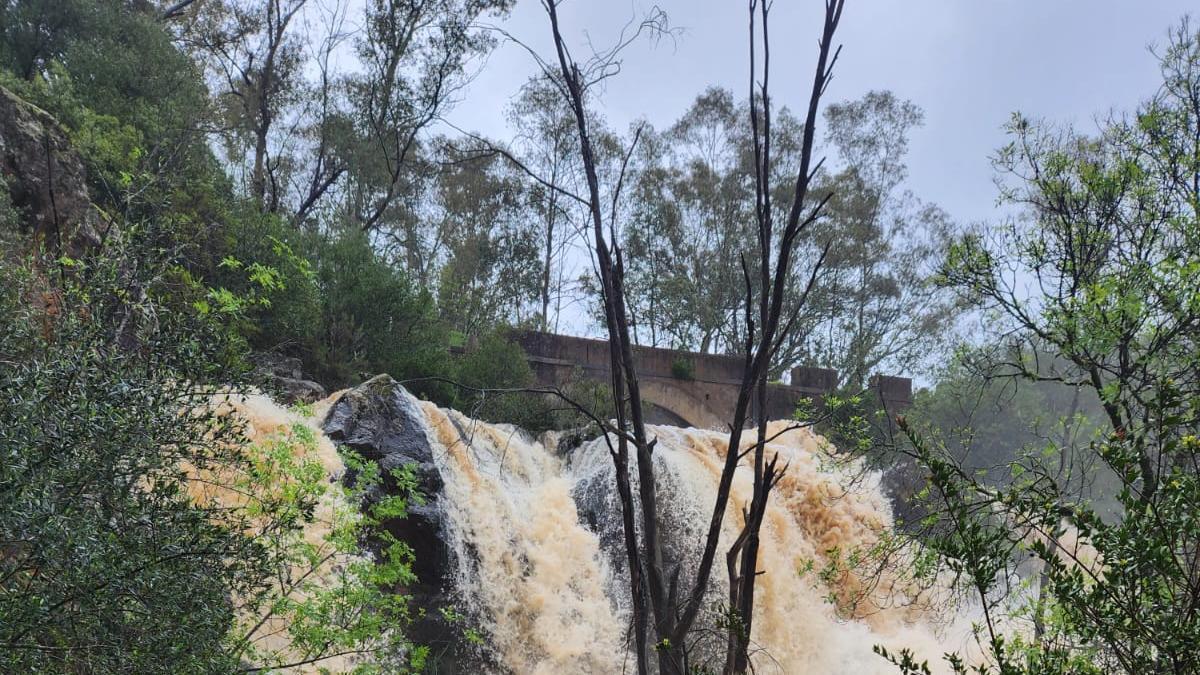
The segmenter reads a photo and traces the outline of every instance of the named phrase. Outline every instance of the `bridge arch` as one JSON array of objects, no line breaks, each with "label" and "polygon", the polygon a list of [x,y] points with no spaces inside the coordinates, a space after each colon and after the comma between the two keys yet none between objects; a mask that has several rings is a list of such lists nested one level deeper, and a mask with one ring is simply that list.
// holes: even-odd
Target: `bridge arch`
[{"label": "bridge arch", "polygon": [[669,424],[675,426],[688,426],[709,429],[721,429],[728,424],[707,402],[678,385],[674,381],[651,377],[639,378],[642,396],[645,402],[658,409],[662,417],[661,421],[653,419],[647,421],[658,424]]}]

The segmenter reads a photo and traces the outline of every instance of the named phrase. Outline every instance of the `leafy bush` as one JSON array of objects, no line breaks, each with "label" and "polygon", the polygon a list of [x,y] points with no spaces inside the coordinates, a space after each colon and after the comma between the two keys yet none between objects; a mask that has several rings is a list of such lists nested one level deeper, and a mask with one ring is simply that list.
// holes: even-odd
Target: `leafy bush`
[{"label": "leafy bush", "polygon": [[[421,668],[424,652],[404,639],[409,612],[407,597],[390,592],[411,580],[411,552],[379,527],[380,521],[405,515],[413,481],[401,468],[394,476],[402,491],[360,512],[357,504],[379,483],[378,469],[346,458],[358,477],[352,487],[330,484],[324,465],[314,459],[315,435],[304,423],[250,446],[239,418],[220,402],[230,394],[227,357],[240,343],[228,319],[238,320],[247,302],[228,291],[203,294],[198,283],[180,284],[181,274],[133,230],[89,261],[63,259],[35,265],[0,263],[0,393],[0,640],[0,672],[228,673],[253,663],[268,667],[322,662],[337,653],[371,657],[355,667],[400,672]],[[367,540],[374,542],[377,558],[361,553]],[[313,524],[325,534],[310,537]]]},{"label": "leafy bush", "polygon": [[[535,380],[525,354],[520,346],[500,333],[492,333],[483,337],[475,348],[468,351],[458,362],[455,375],[456,382],[468,388],[509,390],[533,387]],[[513,423],[526,428],[543,427],[545,414],[539,396],[525,392],[479,391],[460,389],[455,402],[456,406],[470,416],[488,421]]]},{"label": "leafy bush", "polygon": [[671,373],[674,378],[689,381],[694,379],[695,375],[695,366],[693,360],[683,357],[678,357],[671,362]]},{"label": "leafy bush", "polygon": [[[1195,338],[1200,332],[1200,228],[1197,185],[1178,176],[1197,176],[1200,117],[1195,95],[1200,89],[1200,32],[1185,19],[1173,30],[1160,54],[1162,87],[1132,115],[1107,117],[1095,135],[1052,127],[1015,116],[1009,130],[1013,139],[997,155],[1005,201],[1026,210],[1021,226],[996,228],[995,237],[966,236],[949,248],[941,280],[986,310],[998,335],[1004,335],[1001,375],[1033,381],[1060,381],[1082,391],[1078,411],[1097,406],[1103,420],[1088,421],[1083,434],[1064,433],[1074,409],[1042,436],[1040,452],[1008,462],[1006,481],[999,485],[983,482],[940,438],[909,422],[901,424],[926,475],[933,520],[941,529],[925,542],[978,602],[980,660],[969,672],[1031,673],[1200,673],[1200,615],[1197,611],[1200,527],[1200,355]],[[1093,466],[1111,475],[1113,505],[1105,511],[1077,488],[1090,482]],[[1014,608],[1011,582],[1016,560],[1036,564],[1042,572]],[[909,653],[889,656],[906,673],[920,668]],[[1032,295],[1012,278],[1037,278]],[[1025,619],[1034,630],[1012,634],[1006,630]],[[953,654],[945,656],[958,673],[969,671]]]},{"label": "leafy bush", "polygon": [[[275,215],[258,213],[250,204],[243,204],[229,219],[224,229],[225,253],[207,278],[210,284],[244,295],[260,291],[265,301],[253,309],[238,327],[251,348],[262,351],[276,351],[303,358],[309,365],[316,363],[321,354],[322,322],[322,290],[318,282],[315,261],[321,253],[321,239],[295,230]],[[243,268],[253,266],[272,269],[274,281],[270,289],[256,288],[254,280],[248,277]]]},{"label": "leafy bush", "polygon": [[11,241],[16,239],[21,225],[21,214],[18,208],[13,205],[10,190],[6,179],[0,177],[0,246],[7,248]]},{"label": "leafy bush", "polygon": [[317,280],[322,294],[321,332],[317,349],[310,361],[315,373],[326,382],[338,386],[362,381],[362,374],[388,373],[400,381],[413,380],[409,389],[445,404],[451,401],[452,392],[446,384],[419,379],[437,376],[444,377],[451,372],[448,331],[438,318],[432,297],[413,283],[405,273],[390,265],[374,250],[365,234],[352,230],[318,242],[313,254]]},{"label": "leafy bush", "polygon": [[123,219],[159,223],[160,247],[189,246],[187,266],[196,274],[206,269],[206,253],[218,245],[219,232],[232,198],[228,183],[203,134],[208,120],[207,92],[200,74],[188,56],[178,49],[153,12],[115,0],[33,0],[0,6],[0,83],[51,114],[61,123],[86,165],[90,198],[106,212]]},{"label": "leafy bush", "polygon": [[[382,520],[406,517],[410,503],[423,503],[411,466],[391,470],[397,490],[380,499],[366,499],[384,482],[380,467],[348,451],[342,455],[348,470],[354,477],[353,484],[332,483],[317,455],[318,447],[310,415],[298,411],[304,418],[258,442],[248,450],[249,470],[227,480],[240,495],[246,495],[248,509],[262,510],[296,526],[260,538],[269,546],[282,552],[279,571],[253,595],[239,599],[236,621],[226,641],[233,656],[262,668],[287,668],[302,664],[336,671],[405,673],[422,671],[429,650],[407,642],[403,631],[411,622],[410,598],[395,589],[414,582],[412,550],[381,526]],[[369,537],[376,556],[363,551]]]},{"label": "leafy bush", "polygon": [[162,267],[140,265],[128,248],[90,264],[66,259],[45,269],[0,265],[0,389],[0,540],[5,541],[0,558],[0,668],[6,672],[227,672],[237,666],[222,646],[234,612],[229,600],[264,575],[270,557],[236,528],[219,525],[189,500],[182,468],[239,463],[239,425],[196,404],[215,391],[208,383],[223,375],[218,366],[226,337],[216,323],[183,313],[159,311],[153,280]]},{"label": "leafy bush", "polygon": [[585,436],[599,434],[591,417],[577,409],[576,404],[601,419],[613,418],[610,388],[605,384],[587,377],[578,369],[552,392],[546,387],[539,387],[524,350],[502,330],[486,335],[458,361],[453,376],[458,388],[453,405],[470,416],[487,421],[513,424],[533,433],[551,430],[574,430]]}]

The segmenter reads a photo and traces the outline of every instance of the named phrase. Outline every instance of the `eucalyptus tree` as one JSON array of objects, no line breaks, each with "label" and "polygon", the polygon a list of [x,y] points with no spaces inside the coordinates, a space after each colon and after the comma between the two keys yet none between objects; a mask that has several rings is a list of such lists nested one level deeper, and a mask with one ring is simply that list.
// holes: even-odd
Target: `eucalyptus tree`
[{"label": "eucalyptus tree", "polygon": [[289,158],[284,149],[296,132],[295,121],[288,118],[305,98],[307,82],[304,71],[306,56],[302,22],[306,0],[248,0],[225,2],[201,3],[185,14],[186,9],[166,12],[177,23],[180,40],[205,67],[214,90],[222,148],[230,166],[237,169],[245,191],[263,211],[276,212],[283,207]]},{"label": "eucalyptus tree", "polygon": [[[521,159],[522,163],[554,186],[566,184],[578,173],[578,152],[573,120],[554,87],[544,76],[535,76],[526,83],[507,114],[516,134],[513,144],[513,153]],[[577,203],[563,196],[560,191],[531,180],[528,190],[528,204],[536,210],[539,226],[541,256],[538,294],[540,329],[556,332],[563,308],[563,303],[571,292],[569,275],[571,268],[568,258],[579,242],[580,209]]]},{"label": "eucalyptus tree", "polygon": [[436,183],[436,212],[434,227],[446,253],[440,262],[437,280],[439,311],[451,327],[469,336],[478,336],[498,326],[520,324],[537,317],[533,305],[544,281],[543,270],[539,270],[539,219],[535,222],[527,207],[529,187],[521,174],[501,158],[493,155],[454,163],[442,171]]},{"label": "eucalyptus tree", "polygon": [[[880,368],[902,372],[925,364],[950,341],[958,308],[951,294],[933,284],[935,262],[953,227],[948,216],[934,205],[922,202],[904,187],[909,133],[922,121],[921,109],[886,92],[872,92],[860,99],[832,105],[825,110],[826,145],[841,161],[837,171],[823,170],[816,176],[824,189],[835,193],[821,222],[808,232],[801,256],[819,250],[818,242],[836,241],[803,309],[805,330],[787,334],[770,368],[775,379],[797,364],[837,368],[844,386],[858,390]],[[730,91],[715,87],[704,91],[673,125],[661,133],[647,132],[637,154],[630,219],[623,243],[631,253],[628,268],[632,312],[641,342],[718,353],[735,352],[745,328],[740,311],[742,264],[725,253],[748,245],[743,223],[754,214],[754,187],[744,179],[753,163],[752,137],[741,123],[751,104],[737,101]],[[802,149],[803,124],[783,108],[772,126],[776,141],[771,188],[775,200],[786,201],[794,188],[790,181]],[[807,278],[794,274],[785,303],[800,297]]]},{"label": "eucalyptus tree", "polygon": [[369,0],[362,5],[338,1],[328,5],[307,0],[220,0],[169,7],[163,14],[174,27],[179,41],[204,65],[220,115],[213,130],[246,194],[265,212],[278,213],[298,225],[317,215],[370,232],[387,228],[401,221],[425,136],[455,100],[455,94],[471,77],[470,62],[491,47],[490,35],[475,24],[479,17],[508,11],[512,0]]},{"label": "eucalyptus tree", "polygon": [[907,173],[905,162],[911,132],[924,122],[921,108],[886,91],[874,91],[856,100],[833,104],[825,110],[827,144],[840,160],[840,169],[824,177],[836,196],[830,203],[826,219],[811,231],[814,238],[835,242],[806,313],[811,330],[789,343],[780,361],[838,369],[842,386],[857,390],[866,386],[870,377],[881,369],[904,374],[932,364],[952,343],[961,309],[953,294],[935,284],[937,264],[956,227],[946,213],[935,205],[922,201],[904,186]]},{"label": "eucalyptus tree", "polygon": [[[751,158],[749,139],[742,121],[748,113],[745,104],[739,107],[730,91],[714,87],[700,94],[680,119],[661,133],[647,132],[636,157],[638,171],[632,185],[632,212],[623,243],[629,254],[627,277],[631,293],[630,308],[642,342],[705,352],[724,351],[734,347],[728,340],[739,331],[742,273],[739,262],[725,253],[749,245],[744,224],[753,214],[753,185],[746,179]],[[786,110],[779,117],[789,120]]]}]

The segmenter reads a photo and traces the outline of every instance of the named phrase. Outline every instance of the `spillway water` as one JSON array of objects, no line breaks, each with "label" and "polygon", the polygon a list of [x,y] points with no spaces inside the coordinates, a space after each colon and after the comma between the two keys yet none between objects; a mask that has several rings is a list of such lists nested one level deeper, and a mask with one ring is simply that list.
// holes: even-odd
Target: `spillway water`
[{"label": "spillway water", "polygon": [[[536,441],[517,428],[482,423],[429,403],[419,403],[435,457],[446,484],[444,501],[456,566],[454,577],[457,594],[481,623],[496,661],[515,673],[620,673],[633,667],[626,640],[629,617],[619,505],[616,500],[611,458],[602,438],[560,453],[552,436]],[[895,669],[873,652],[873,645],[913,648],[935,667],[946,647],[918,593],[908,591],[898,575],[886,569],[869,580],[845,562],[871,549],[893,527],[890,507],[876,476],[834,456],[826,442],[807,429],[785,430],[787,423],[772,423],[769,453],[779,453],[789,468],[772,496],[764,529],[753,636],[757,673],[895,673]],[[668,533],[668,554],[686,560],[698,559],[728,441],[726,433],[652,426],[664,525]],[[749,467],[738,471],[720,550],[726,549],[752,489]],[[704,619],[713,627],[716,604],[726,597],[725,574],[716,573],[710,594],[713,610]],[[711,652],[724,647],[715,631]]]},{"label": "spillway water", "polygon": [[[407,405],[419,416],[445,487],[437,499],[444,516],[444,541],[450,550],[452,590],[456,610],[480,636],[484,668],[511,673],[626,673],[635,671],[629,647],[628,574],[624,567],[620,513],[613,485],[613,466],[603,439],[595,439],[566,450],[552,434],[537,440],[512,426],[487,424],[404,394]],[[772,423],[769,453],[778,453],[788,465],[787,473],[772,495],[763,532],[752,639],[756,673],[896,673],[896,669],[872,651],[875,645],[912,649],[938,672],[942,653],[966,647],[966,638],[948,639],[947,622],[925,608],[921,594],[909,588],[902,572],[887,569],[870,576],[844,563],[877,545],[892,530],[892,515],[878,476],[836,455],[824,440],[807,429],[785,430],[784,423]],[[725,452],[726,434],[706,430],[652,427],[668,557],[686,561],[698,558]],[[697,654],[723,654],[723,637],[715,629],[718,603],[726,597],[724,566],[719,564],[699,627],[714,629],[694,647]],[[727,548],[752,489],[748,466],[737,473],[719,552]]]}]

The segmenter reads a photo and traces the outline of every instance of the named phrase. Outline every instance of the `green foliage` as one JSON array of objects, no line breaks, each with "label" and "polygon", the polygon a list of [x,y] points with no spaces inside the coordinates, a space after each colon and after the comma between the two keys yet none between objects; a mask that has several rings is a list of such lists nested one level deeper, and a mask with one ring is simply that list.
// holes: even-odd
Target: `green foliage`
[{"label": "green foliage", "polygon": [[133,251],[121,247],[110,257],[88,263],[65,260],[40,270],[3,264],[0,303],[0,393],[5,403],[0,408],[0,538],[5,542],[0,561],[0,667],[8,672],[227,672],[237,664],[221,646],[233,614],[230,596],[247,592],[267,562],[256,542],[210,520],[208,513],[191,502],[181,467],[240,463],[238,424],[205,407],[222,349],[223,331],[212,323],[184,313],[164,312],[154,300],[153,265],[127,267],[118,260],[135,260]]},{"label": "green foliage", "polygon": [[[267,513],[294,526],[266,539],[265,545],[280,552],[280,574],[238,608],[238,620],[228,637],[229,648],[237,657],[262,667],[281,668],[302,662],[353,673],[389,673],[422,672],[428,649],[408,643],[403,634],[411,619],[408,597],[394,590],[414,582],[411,550],[380,526],[383,520],[406,517],[409,502],[422,503],[411,467],[393,469],[397,490],[361,509],[367,493],[383,483],[379,466],[348,452],[342,457],[355,478],[351,486],[329,482],[324,466],[315,458],[316,440],[308,425],[298,422],[285,432],[265,440],[249,450],[254,465],[234,482],[234,488],[253,497],[246,509],[252,514]],[[363,551],[369,536],[374,543],[375,556]]]},{"label": "green foliage", "polygon": [[[394,591],[412,581],[411,551],[379,526],[382,520],[405,517],[408,503],[420,500],[411,469],[395,470],[396,492],[360,511],[364,495],[382,480],[377,465],[346,457],[357,478],[350,488],[331,482],[316,454],[316,435],[304,422],[249,446],[240,420],[222,404],[231,374],[224,360],[234,339],[224,310],[163,303],[178,297],[171,265],[132,230],[88,261],[64,259],[41,266],[0,264],[0,309],[8,318],[0,328],[0,443],[4,454],[0,472],[0,638],[0,668],[6,672],[232,672],[249,663],[272,668],[298,662],[326,665],[334,654],[355,654],[354,672],[408,672],[422,669],[426,652],[403,638],[410,611],[407,597]],[[223,292],[235,315],[254,302]],[[244,268],[253,277],[271,274]],[[376,555],[364,553],[369,540]]]},{"label": "green foliage", "polygon": [[[299,356],[312,365],[321,357],[320,341],[322,334],[322,294],[315,268],[321,240],[314,236],[298,232],[273,215],[259,213],[247,206],[232,214],[225,229],[224,258],[209,276],[211,285],[230,289],[240,295],[256,297],[262,299],[246,316],[239,329],[253,349],[265,351],[280,351]],[[271,283],[264,285],[245,273],[242,267],[256,267]]]},{"label": "green foliage", "polygon": [[882,456],[891,445],[890,440],[891,421],[879,397],[870,391],[862,392],[832,391],[821,397],[819,409],[813,399],[805,399],[798,408],[794,416],[798,421],[811,421],[816,431],[826,438],[835,449],[854,457],[865,457],[871,461],[880,462],[886,460]]},{"label": "green foliage", "polygon": [[599,433],[592,427],[593,421],[576,408],[576,404],[604,419],[611,418],[611,393],[606,385],[584,377],[582,373],[574,373],[558,390],[566,399],[556,394],[540,392],[526,355],[519,345],[508,337],[505,331],[497,331],[483,337],[458,360],[453,374],[458,394],[453,405],[473,417],[493,422],[511,423],[533,433],[549,430],[574,430],[581,433]]},{"label": "green foliage", "polygon": [[813,288],[805,312],[810,331],[796,348],[799,361],[807,365],[837,369],[842,387],[867,388],[870,378],[882,368],[895,372],[910,372],[935,362],[951,342],[959,306],[952,294],[932,283],[939,254],[955,228],[948,215],[934,204],[925,203],[903,187],[907,174],[906,159],[909,135],[923,124],[923,112],[918,106],[887,91],[870,91],[860,99],[831,104],[824,112],[828,142],[841,161],[840,170],[824,177],[818,190],[832,192],[827,211],[807,236],[830,247],[821,274]]},{"label": "green foliage", "polygon": [[[1103,514],[1115,513],[1116,478],[1093,457],[1088,444],[1107,423],[1099,398],[1091,388],[1070,386],[1058,381],[1039,381],[1012,377],[1013,372],[1006,364],[1014,355],[994,346],[961,351],[941,373],[934,387],[917,391],[912,408],[904,413],[912,423],[935,434],[956,462],[987,484],[1005,485],[1021,477],[1025,461],[1038,463],[1043,470],[1057,476],[1064,490],[1089,501]],[[1053,361],[1051,354],[1039,354],[1043,362]]]},{"label": "green foliage", "polygon": [[[564,394],[601,420],[610,420],[616,418],[611,387],[608,383],[601,382],[588,378],[580,369],[576,369],[562,388]],[[573,429],[580,430],[585,434],[597,434],[600,430],[596,427],[593,419],[580,413],[573,407],[556,400],[550,400],[551,423],[547,427],[554,429]]]},{"label": "green foliage", "polygon": [[540,398],[537,394],[517,391],[476,391],[481,389],[500,390],[528,389],[534,385],[534,375],[520,346],[498,331],[483,337],[474,348],[467,351],[457,364],[455,381],[465,387],[458,396],[457,406],[473,417],[489,421],[513,423],[526,428],[540,427],[543,421],[538,419],[544,411],[538,410]]},{"label": "green foliage", "polygon": [[[0,394],[0,670],[18,672],[230,672],[251,664],[271,669],[307,661],[320,668],[334,652],[370,657],[355,666],[360,672],[420,671],[427,653],[403,639],[411,608],[399,589],[412,582],[411,552],[379,524],[406,514],[414,478],[403,469],[392,476],[402,493],[358,507],[382,478],[375,466],[347,456],[354,486],[331,484],[315,454],[312,430],[303,422],[247,448],[239,421],[212,402],[222,387],[237,382],[246,350],[276,350],[301,357],[309,373],[335,388],[386,371],[422,395],[533,429],[582,425],[586,421],[557,398],[542,395],[468,396],[436,378],[457,378],[478,389],[522,388],[534,381],[521,349],[490,331],[530,310],[529,298],[540,289],[540,241],[524,215],[528,184],[498,159],[466,165],[430,181],[411,168],[428,168],[418,131],[440,114],[467,58],[492,44],[473,22],[479,14],[508,9],[507,0],[431,2],[413,16],[389,15],[384,5],[367,4],[363,32],[352,40],[363,69],[337,81],[317,120],[297,34],[287,34],[273,85],[260,57],[265,18],[251,4],[196,3],[185,22],[163,22],[156,4],[113,0],[24,0],[0,3],[0,84],[55,116],[86,165],[90,197],[114,229],[106,246],[86,259],[0,266]],[[593,410],[604,411],[605,387],[581,379],[566,392]],[[22,217],[0,188],[0,235],[6,248]],[[240,190],[256,158],[264,161],[271,186]],[[456,362],[448,353],[451,327],[478,346]],[[199,496],[210,489],[240,496],[235,506]],[[436,19],[438,30],[403,39],[406,29]],[[213,65],[242,73],[228,91]],[[242,150],[218,158],[209,145],[215,129],[224,150]],[[555,245],[568,251],[566,214]],[[267,114],[250,104],[268,96]],[[258,133],[270,147],[254,153]]]},{"label": "green foliage", "polygon": [[537,293],[541,275],[535,231],[526,220],[525,186],[519,173],[499,157],[494,155],[485,159],[454,164],[439,177],[435,196],[439,217],[431,218],[438,232],[437,240],[445,242],[449,254],[438,275],[437,286],[439,312],[448,325],[468,336],[478,336],[507,323],[515,323],[522,310]]},{"label": "green foliage", "polygon": [[[928,363],[948,342],[957,308],[952,295],[931,283],[932,264],[952,227],[947,214],[902,189],[909,133],[923,120],[920,108],[885,91],[829,106],[825,114],[829,145],[842,161],[840,170],[819,172],[813,190],[830,198],[821,216],[795,246],[796,273],[788,281],[784,312],[809,330],[788,331],[775,351],[770,376],[777,378],[796,364],[836,368],[844,386],[862,389],[880,367],[903,371]],[[756,256],[746,256],[749,268],[743,271],[738,253],[754,250],[757,245],[744,223],[754,218],[753,164],[754,153],[747,124],[748,105],[723,88],[711,87],[698,95],[690,108],[668,129],[641,135],[630,184],[630,212],[624,234],[630,309],[647,342],[714,352],[738,352],[743,341],[742,306],[747,291],[744,271],[757,280]],[[801,122],[783,107],[774,118],[772,197],[779,204],[789,203],[802,144]],[[827,244],[822,270],[807,292],[810,270]]]},{"label": "green foliage", "polygon": [[[742,123],[748,114],[747,105],[736,101],[731,91],[713,86],[698,95],[690,108],[669,129],[656,133],[649,130],[642,136],[637,155],[637,170],[629,187],[632,209],[623,239],[630,310],[638,325],[651,334],[650,342],[707,352],[724,350],[741,344],[740,307],[746,293],[737,252],[754,250],[755,243],[744,224],[754,218],[754,186],[744,177],[752,174],[749,129]],[[783,189],[794,181],[787,168],[797,157],[799,122],[786,108],[779,110],[773,126],[779,140],[775,149],[779,170],[771,179]],[[747,256],[752,277],[758,275],[756,256]]]},{"label": "green foliage", "polygon": [[673,360],[671,364],[671,371],[672,377],[682,380],[693,380],[695,377],[695,367],[694,362],[690,359],[681,357]]},{"label": "green foliage", "polygon": [[17,234],[21,228],[22,214],[13,204],[9,187],[6,179],[0,179],[0,246],[7,248],[16,240]]},{"label": "green foliage", "polygon": [[216,267],[211,283],[251,302],[237,327],[252,349],[287,353],[301,358],[308,372],[329,386],[340,387],[359,382],[366,377],[383,372],[410,383],[410,389],[447,405],[452,402],[453,391],[443,383],[419,380],[431,377],[451,378],[454,368],[448,352],[450,336],[430,294],[418,287],[405,272],[388,262],[372,245],[368,236],[352,229],[329,235],[294,230],[277,216],[246,209],[232,217],[226,230],[226,256]]},{"label": "green foliage", "polygon": [[[1003,196],[1028,210],[1030,222],[1001,229],[992,240],[971,236],[952,249],[942,279],[992,312],[1007,336],[1004,364],[1012,375],[1034,380],[1053,379],[1089,390],[1103,412],[1104,425],[1076,449],[1053,435],[1044,442],[1044,451],[1017,459],[1009,468],[1010,481],[988,484],[963,466],[941,442],[908,425],[916,459],[929,476],[935,534],[926,541],[983,607],[984,620],[977,634],[986,660],[970,672],[1028,673],[1195,672],[1200,668],[1200,618],[1195,603],[1200,534],[1200,442],[1196,441],[1200,420],[1200,200],[1197,184],[1177,177],[1198,175],[1200,114],[1194,104],[1200,88],[1200,35],[1184,20],[1162,53],[1163,88],[1132,117],[1110,120],[1094,138],[1038,125],[1018,116],[1011,126],[1013,142],[1001,151],[997,164],[1011,179]],[[1115,510],[1107,515],[1075,490],[1054,460],[1075,454],[1100,464],[1116,478]],[[1012,610],[1005,602],[1017,554],[1041,567],[1029,601]],[[1033,279],[1034,298],[1013,289],[1012,270]],[[1033,626],[1025,635],[1010,635],[1004,628],[1014,617]]]},{"label": "green foliage", "polygon": [[[367,235],[350,230],[330,239],[321,240],[315,256],[316,278],[321,291],[321,331],[313,368],[322,380],[337,385],[360,381],[360,373],[388,373],[398,380],[409,380],[446,375],[451,372],[448,330],[438,318],[432,296],[414,284],[405,273],[390,265],[373,249]],[[451,391],[444,383],[412,382],[411,390],[443,402],[451,400]]]},{"label": "green foliage", "polygon": [[477,647],[484,645],[484,639],[481,633],[467,623],[467,617],[456,608],[452,606],[444,606],[439,608],[439,613],[447,625],[455,627],[461,630],[462,637],[469,644]]},{"label": "green foliage", "polygon": [[193,62],[174,45],[151,6],[140,7],[116,0],[26,0],[0,5],[0,70],[8,71],[0,82],[58,118],[87,163],[94,201],[141,219],[166,208],[183,213],[194,195],[219,178],[203,135],[207,110],[207,91]]}]

